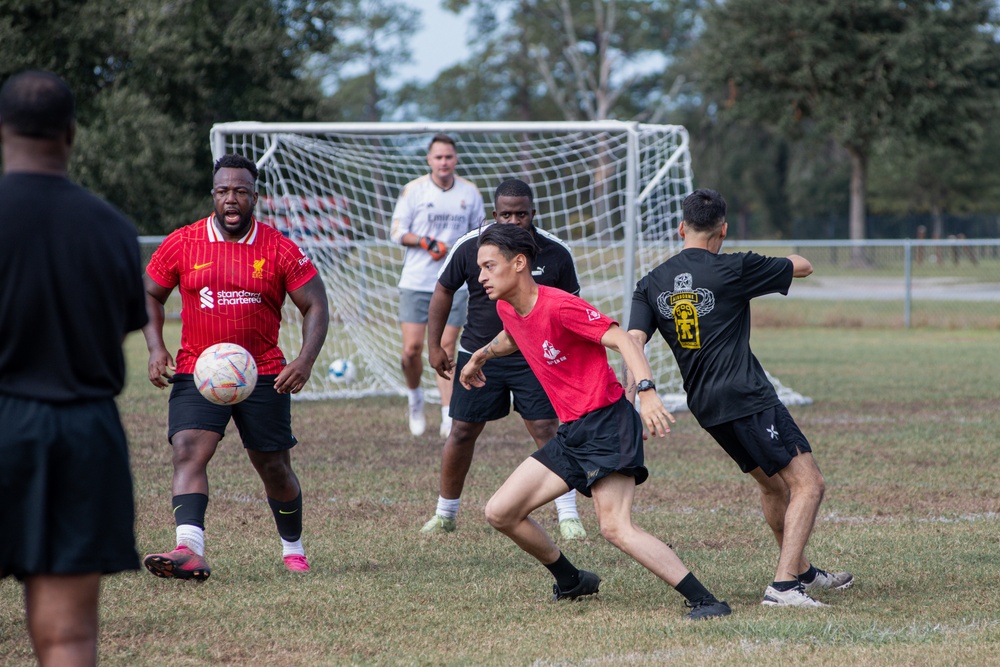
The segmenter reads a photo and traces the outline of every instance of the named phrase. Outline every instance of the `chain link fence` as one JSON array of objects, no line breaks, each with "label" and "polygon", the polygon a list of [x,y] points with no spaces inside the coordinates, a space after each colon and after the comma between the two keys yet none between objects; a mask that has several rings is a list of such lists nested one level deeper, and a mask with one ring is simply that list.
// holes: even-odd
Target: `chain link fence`
[{"label": "chain link fence", "polygon": [[837,241],[807,241],[725,242],[724,252],[749,251],[781,256],[793,253],[804,256],[813,264],[814,272],[809,278],[794,281],[787,297],[772,295],[755,301],[753,313],[755,324],[767,326],[798,326],[962,329],[967,328],[1000,328],[1000,240],[949,239],[932,241],[905,240]]}]

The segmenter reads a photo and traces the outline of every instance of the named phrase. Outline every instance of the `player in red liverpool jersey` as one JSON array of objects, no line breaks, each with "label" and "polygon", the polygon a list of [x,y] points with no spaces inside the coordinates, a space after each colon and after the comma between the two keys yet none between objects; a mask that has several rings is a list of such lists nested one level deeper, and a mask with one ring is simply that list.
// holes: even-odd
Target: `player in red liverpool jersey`
[{"label": "player in red liverpool jersey", "polygon": [[[505,329],[490,343],[474,353],[461,372],[460,381],[468,389],[486,384],[482,368],[488,359],[521,351],[550,398],[562,424],[555,437],[524,461],[486,504],[487,521],[547,567],[556,579],[553,600],[572,599],[597,593],[601,578],[573,566],[529,513],[574,488],[585,496],[592,496],[602,536],[685,596],[691,609],[686,618],[699,619],[731,614],[729,605],[716,599],[687,569],[669,546],[633,524],[631,513],[635,488],[649,476],[643,462],[642,424],[654,435],[665,436],[673,419],[660,400],[651,382],[652,372],[639,343],[611,320],[580,298],[557,289],[537,285],[530,273],[536,245],[530,233],[516,225],[494,225],[482,233],[479,243],[480,282],[496,306]],[[606,348],[620,352],[633,377],[640,378],[641,418],[631,405],[608,362]]]},{"label": "player in red liverpool jersey", "polygon": [[[303,389],[327,334],[329,315],[324,285],[312,263],[294,243],[255,217],[257,167],[243,156],[225,155],[214,164],[213,215],[170,234],[153,255],[146,270],[147,308],[151,321],[143,330],[150,354],[148,375],[153,385],[163,389],[172,383],[167,433],[173,448],[172,506],[176,524],[176,550],[147,556],[143,564],[160,577],[205,580],[211,571],[204,558],[204,525],[208,496],[207,466],[221,441],[230,418],[234,420],[249,458],[261,479],[281,538],[285,568],[299,573],[310,570],[302,544],[302,500],[300,484],[291,466],[289,450],[297,443],[291,431],[290,395]],[[255,358],[260,374],[252,396],[234,406],[218,406],[200,396],[191,377],[196,359],[207,346],[229,341],[245,347]],[[302,314],[303,344],[296,359],[287,363],[277,344],[282,302],[287,294]],[[180,286],[182,335],[176,365],[163,342],[164,303],[174,288]]]}]

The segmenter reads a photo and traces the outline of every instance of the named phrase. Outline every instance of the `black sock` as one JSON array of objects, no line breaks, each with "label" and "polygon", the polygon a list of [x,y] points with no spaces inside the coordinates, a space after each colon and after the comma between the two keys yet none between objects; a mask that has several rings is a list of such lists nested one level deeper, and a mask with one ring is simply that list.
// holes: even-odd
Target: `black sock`
[{"label": "black sock", "polygon": [[797,578],[800,583],[806,584],[810,583],[814,580],[818,573],[816,568],[811,564],[809,568],[805,573],[799,574]]},{"label": "black sock", "polygon": [[569,562],[561,552],[559,557],[554,563],[544,565],[555,578],[560,591],[567,591],[577,586],[579,582],[579,570]]},{"label": "black sock", "polygon": [[800,585],[799,581],[797,580],[785,581],[776,581],[772,582],[771,586],[775,589],[780,592],[786,592],[795,588]]},{"label": "black sock", "polygon": [[280,502],[268,497],[268,503],[272,511],[280,537],[288,542],[295,542],[301,538],[302,530],[302,496],[301,491],[293,501]]},{"label": "black sock", "polygon": [[176,495],[172,497],[172,506],[176,525],[193,525],[203,530],[205,517],[209,497],[205,494],[195,493]]},{"label": "black sock", "polygon": [[690,571],[675,587],[675,590],[685,597],[689,602],[694,603],[705,600],[717,600]]}]

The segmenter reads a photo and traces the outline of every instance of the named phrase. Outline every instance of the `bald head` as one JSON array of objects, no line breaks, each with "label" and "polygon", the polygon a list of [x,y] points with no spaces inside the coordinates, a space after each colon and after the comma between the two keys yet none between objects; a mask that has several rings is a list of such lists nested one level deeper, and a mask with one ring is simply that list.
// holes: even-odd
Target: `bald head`
[{"label": "bald head", "polygon": [[6,130],[14,135],[38,139],[60,139],[71,128],[75,117],[74,95],[64,80],[49,72],[33,70],[19,73],[9,78],[0,89],[0,121]]},{"label": "bald head", "polygon": [[2,152],[4,173],[23,172],[65,174],[75,133],[75,104],[73,94],[66,82],[49,71],[30,70],[13,75],[0,88],[0,148]]}]

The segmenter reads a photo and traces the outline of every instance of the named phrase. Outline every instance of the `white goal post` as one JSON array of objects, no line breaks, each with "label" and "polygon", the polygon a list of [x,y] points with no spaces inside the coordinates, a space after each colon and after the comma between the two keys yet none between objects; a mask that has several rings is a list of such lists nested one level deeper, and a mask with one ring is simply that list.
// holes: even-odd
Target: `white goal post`
[{"label": "white goal post", "polygon": [[[331,311],[331,331],[302,398],[330,398],[404,394],[400,365],[401,335],[397,321],[398,289],[404,248],[388,240],[392,211],[404,184],[428,172],[426,153],[430,138],[439,131],[455,138],[459,157],[457,173],[478,185],[490,216],[494,188],[506,178],[519,178],[530,184],[535,194],[536,224],[569,243],[581,282],[581,296],[625,325],[636,279],[678,250],[676,234],[683,197],[693,189],[687,130],[680,126],[601,121],[589,122],[422,123],[281,123],[235,122],[214,125],[210,134],[213,157],[236,152],[254,161],[260,169],[257,215],[297,242],[312,258],[325,283]],[[648,348],[658,387],[675,398],[673,408],[684,407],[680,376],[667,345],[659,341]],[[286,303],[280,343],[287,354],[294,355],[301,345],[300,319],[293,305]],[[345,381],[326,372],[332,362],[339,359],[349,360],[357,371]],[[424,390],[430,401],[439,398],[425,352]]]}]

